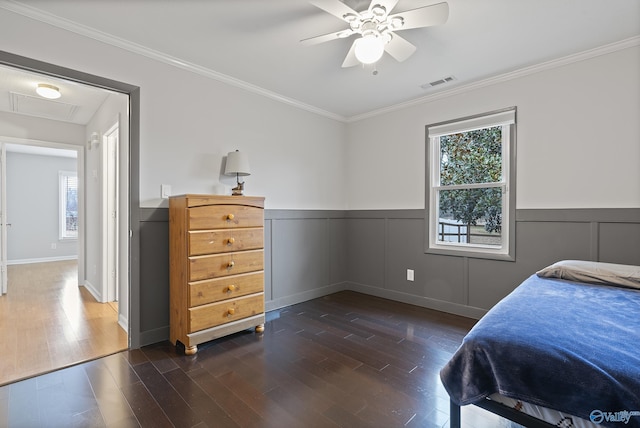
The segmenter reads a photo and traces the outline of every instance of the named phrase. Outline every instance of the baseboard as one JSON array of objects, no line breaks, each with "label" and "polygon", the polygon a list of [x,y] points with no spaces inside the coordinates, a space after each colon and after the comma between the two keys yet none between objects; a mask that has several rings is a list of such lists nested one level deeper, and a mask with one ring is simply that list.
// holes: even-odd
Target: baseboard
[{"label": "baseboard", "polygon": [[77,255],[70,256],[51,257],[43,258],[22,259],[10,260],[7,261],[7,265],[17,265],[24,264],[41,263],[61,261],[75,260],[79,259]]},{"label": "baseboard", "polygon": [[145,331],[140,333],[140,347],[160,342],[168,341],[170,336],[169,325],[164,327],[158,328],[151,330]]},{"label": "baseboard", "polygon": [[487,310],[479,308],[439,300],[426,297],[413,295],[409,294],[351,282],[345,283],[345,289],[400,302],[414,305],[426,308],[474,319],[479,319],[486,314]]},{"label": "baseboard", "polygon": [[89,282],[91,281],[85,280],[84,284],[82,284],[89,292],[98,302],[102,302],[102,299],[101,294],[94,285]]},{"label": "baseboard", "polygon": [[337,283],[312,290],[292,295],[277,299],[275,299],[265,302],[265,311],[271,311],[303,302],[341,291],[345,290],[345,283]]},{"label": "baseboard", "polygon": [[120,314],[118,316],[118,323],[123,330],[128,333],[128,321],[126,317],[124,315]]}]

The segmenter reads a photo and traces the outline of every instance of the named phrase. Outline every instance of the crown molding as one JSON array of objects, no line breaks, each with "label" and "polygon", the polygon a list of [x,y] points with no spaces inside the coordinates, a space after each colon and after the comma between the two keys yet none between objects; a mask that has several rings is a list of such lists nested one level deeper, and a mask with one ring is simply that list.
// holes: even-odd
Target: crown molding
[{"label": "crown molding", "polygon": [[334,120],[346,123],[355,122],[413,106],[431,102],[511,80],[622,50],[640,45],[640,35],[606,45],[505,73],[411,100],[361,114],[347,117],[327,111],[241,80],[140,45],[86,26],[11,0],[0,0],[0,7],[16,13],[122,49],[222,82],[297,108]]},{"label": "crown molding", "polygon": [[228,84],[291,106],[335,120],[343,122],[347,121],[346,117],[316,107],[227,75],[143,46],[78,23],[11,0],[0,0],[0,7],[7,10],[50,25],[135,53],[200,75],[209,78]]},{"label": "crown molding", "polygon": [[371,118],[383,114],[430,102],[508,81],[544,71],[564,66],[640,45],[640,36],[635,36],[630,38],[581,52],[512,71],[467,84],[460,85],[454,88],[425,96],[419,98],[380,109],[374,110],[363,114],[351,116],[346,119],[346,123],[356,122],[360,120]]}]

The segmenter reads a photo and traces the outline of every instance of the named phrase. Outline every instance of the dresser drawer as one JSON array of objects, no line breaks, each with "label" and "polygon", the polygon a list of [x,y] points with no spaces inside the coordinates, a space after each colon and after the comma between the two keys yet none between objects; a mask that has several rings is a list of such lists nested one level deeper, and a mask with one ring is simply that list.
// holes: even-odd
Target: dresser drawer
[{"label": "dresser drawer", "polygon": [[217,326],[264,312],[264,294],[261,293],[252,295],[240,297],[189,309],[190,321],[189,333],[191,333],[208,328]]},{"label": "dresser drawer", "polygon": [[243,274],[214,279],[195,282],[189,284],[189,307],[193,307],[250,294],[258,293],[264,291],[264,272]]},{"label": "dresser drawer", "polygon": [[235,229],[192,231],[188,233],[189,241],[189,255],[199,255],[255,249],[259,249],[263,248],[264,231],[262,227],[257,228]]},{"label": "dresser drawer", "polygon": [[231,205],[213,205],[209,206],[194,207],[188,209],[188,230],[195,230],[218,229],[232,228],[263,227],[263,209],[251,206]]},{"label": "dresser drawer", "polygon": [[210,255],[196,256],[189,257],[189,282],[226,276],[264,270],[264,250],[250,250],[250,251],[227,253]]}]

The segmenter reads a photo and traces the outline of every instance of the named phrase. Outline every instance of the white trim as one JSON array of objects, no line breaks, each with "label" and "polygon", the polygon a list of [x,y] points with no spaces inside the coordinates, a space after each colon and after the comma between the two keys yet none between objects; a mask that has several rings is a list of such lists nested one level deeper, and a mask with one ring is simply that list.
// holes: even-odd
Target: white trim
[{"label": "white trim", "polygon": [[85,288],[94,298],[97,302],[104,303],[101,298],[99,293],[97,289],[92,283],[87,280],[81,285],[85,287]]},{"label": "white trim", "polygon": [[[514,107],[502,111],[455,120],[427,126],[427,149],[429,164],[426,168],[429,172],[428,179],[426,186],[428,194],[428,205],[426,215],[428,222],[426,226],[428,233],[427,251],[440,251],[463,252],[467,254],[477,254],[507,256],[512,252],[510,237],[510,223],[509,191],[511,175],[509,169],[511,154],[511,127],[515,125],[516,109]],[[467,243],[439,241],[438,226],[440,220],[439,203],[439,192],[445,190],[492,188],[502,187],[502,222],[501,245],[497,246]],[[440,137],[447,134],[467,132],[477,129],[493,127],[498,121],[502,128],[502,157],[502,181],[487,183],[478,183],[459,185],[440,185]]]},{"label": "white trim", "polygon": [[22,15],[75,33],[101,42],[127,50],[158,61],[243,89],[248,91],[325,117],[343,122],[348,119],[343,116],[339,115],[279,94],[261,87],[198,65],[143,46],[61,17],[44,12],[36,8],[8,0],[0,0],[0,7]]},{"label": "white trim", "polygon": [[128,333],[128,321],[126,317],[121,313],[119,313],[118,318],[118,323],[123,330]]},{"label": "white trim", "polygon": [[430,102],[539,72],[563,66],[640,45],[640,36],[636,36],[609,44],[531,66],[519,69],[488,78],[462,85],[451,89],[361,114],[348,117],[324,110],[227,75],[212,70],[145,47],[86,26],[42,11],[36,8],[15,2],[11,0],[0,0],[0,7],[19,14],[75,33],[114,46],[130,51],[161,62],[240,88],[315,114],[346,123],[354,122],[412,106]]},{"label": "white trim", "polygon": [[50,257],[44,258],[22,259],[8,260],[6,265],[19,265],[23,264],[42,263],[61,261],[75,260],[79,259],[77,255],[68,256]]},{"label": "white trim", "polygon": [[[68,171],[60,170],[58,173],[58,180],[59,188],[58,201],[59,205],[58,216],[59,214],[58,231],[59,241],[77,241],[78,237],[79,227],[76,231],[76,236],[64,236],[67,232],[66,223],[66,203],[67,201],[66,190],[64,179],[70,177],[75,177],[76,181],[76,194],[79,194],[78,185],[78,175],[77,171]],[[79,210],[79,200],[77,198],[76,202]]]},{"label": "white trim", "polygon": [[490,127],[495,127],[515,123],[515,109],[511,108],[497,113],[486,115],[476,116],[469,118],[443,122],[439,124],[433,124],[428,126],[428,137],[431,138],[458,133],[462,133]]}]

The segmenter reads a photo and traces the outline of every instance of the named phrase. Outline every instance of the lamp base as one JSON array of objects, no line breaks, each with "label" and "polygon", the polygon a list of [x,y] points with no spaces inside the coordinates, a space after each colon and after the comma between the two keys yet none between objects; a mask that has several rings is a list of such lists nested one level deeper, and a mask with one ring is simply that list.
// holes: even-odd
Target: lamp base
[{"label": "lamp base", "polygon": [[238,183],[238,185],[236,187],[232,188],[232,195],[235,196],[243,196],[244,185],[244,181],[243,183]]}]

